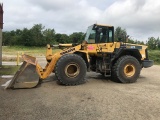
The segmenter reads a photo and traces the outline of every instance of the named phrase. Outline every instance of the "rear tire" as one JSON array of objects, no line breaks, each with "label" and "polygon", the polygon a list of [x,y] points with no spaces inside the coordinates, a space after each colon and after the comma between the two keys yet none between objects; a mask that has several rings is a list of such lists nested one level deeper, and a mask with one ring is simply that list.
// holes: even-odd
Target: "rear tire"
[{"label": "rear tire", "polygon": [[67,54],[63,56],[58,60],[58,61],[56,65],[55,72],[55,74],[58,80],[58,82],[64,85],[77,85],[81,84],[85,82],[85,79],[84,79],[86,75],[86,64],[82,57],[78,55],[74,54]]},{"label": "rear tire", "polygon": [[116,82],[127,83],[132,83],[136,82],[140,74],[141,68],[139,61],[134,57],[133,56],[125,55],[127,56],[123,56],[117,60],[117,61],[114,65],[112,69],[112,80]]}]

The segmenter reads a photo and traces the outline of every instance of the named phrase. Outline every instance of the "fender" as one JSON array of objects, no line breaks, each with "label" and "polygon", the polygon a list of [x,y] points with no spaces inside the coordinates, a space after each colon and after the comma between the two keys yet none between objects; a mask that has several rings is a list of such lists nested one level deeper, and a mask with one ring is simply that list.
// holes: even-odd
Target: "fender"
[{"label": "fender", "polygon": [[142,57],[138,49],[132,48],[121,48],[117,50],[115,48],[115,54],[112,60],[113,63],[115,61],[122,56],[126,55],[130,55],[134,57],[140,62],[141,62],[141,59]]}]

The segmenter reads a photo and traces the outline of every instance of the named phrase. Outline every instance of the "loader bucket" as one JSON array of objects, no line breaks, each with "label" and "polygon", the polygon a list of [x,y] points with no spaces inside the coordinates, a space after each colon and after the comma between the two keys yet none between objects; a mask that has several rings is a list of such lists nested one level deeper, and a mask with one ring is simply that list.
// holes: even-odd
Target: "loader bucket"
[{"label": "loader bucket", "polygon": [[32,88],[37,86],[39,82],[39,74],[37,72],[36,67],[37,63],[36,58],[26,55],[23,55],[22,57],[24,61],[20,68],[16,73],[11,81],[9,82],[8,83],[5,87],[5,89],[12,88],[12,89],[17,88]]}]

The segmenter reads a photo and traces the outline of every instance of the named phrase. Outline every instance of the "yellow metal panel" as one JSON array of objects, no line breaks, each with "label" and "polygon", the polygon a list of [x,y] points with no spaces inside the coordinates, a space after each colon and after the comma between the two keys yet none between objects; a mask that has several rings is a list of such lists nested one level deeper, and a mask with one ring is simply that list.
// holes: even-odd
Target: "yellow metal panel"
[{"label": "yellow metal panel", "polygon": [[72,44],[59,44],[60,47],[72,47]]},{"label": "yellow metal panel", "polygon": [[104,26],[108,27],[112,27],[114,26],[103,24],[95,24],[98,26]]}]

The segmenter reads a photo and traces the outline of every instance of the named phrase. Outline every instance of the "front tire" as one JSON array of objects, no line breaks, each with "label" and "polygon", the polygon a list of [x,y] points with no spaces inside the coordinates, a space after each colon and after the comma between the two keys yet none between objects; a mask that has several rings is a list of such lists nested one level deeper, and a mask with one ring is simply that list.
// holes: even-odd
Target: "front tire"
[{"label": "front tire", "polygon": [[132,83],[136,82],[140,74],[141,68],[139,61],[134,57],[133,56],[125,55],[127,56],[123,56],[117,60],[117,61],[114,65],[112,69],[112,80],[117,82],[126,83]]},{"label": "front tire", "polygon": [[82,57],[78,55],[74,54],[67,54],[63,56],[58,60],[58,61],[56,65],[55,72],[56,78],[57,76],[58,82],[59,82],[64,85],[77,85],[81,84],[85,82],[85,79],[84,79],[86,75],[86,64]]}]

